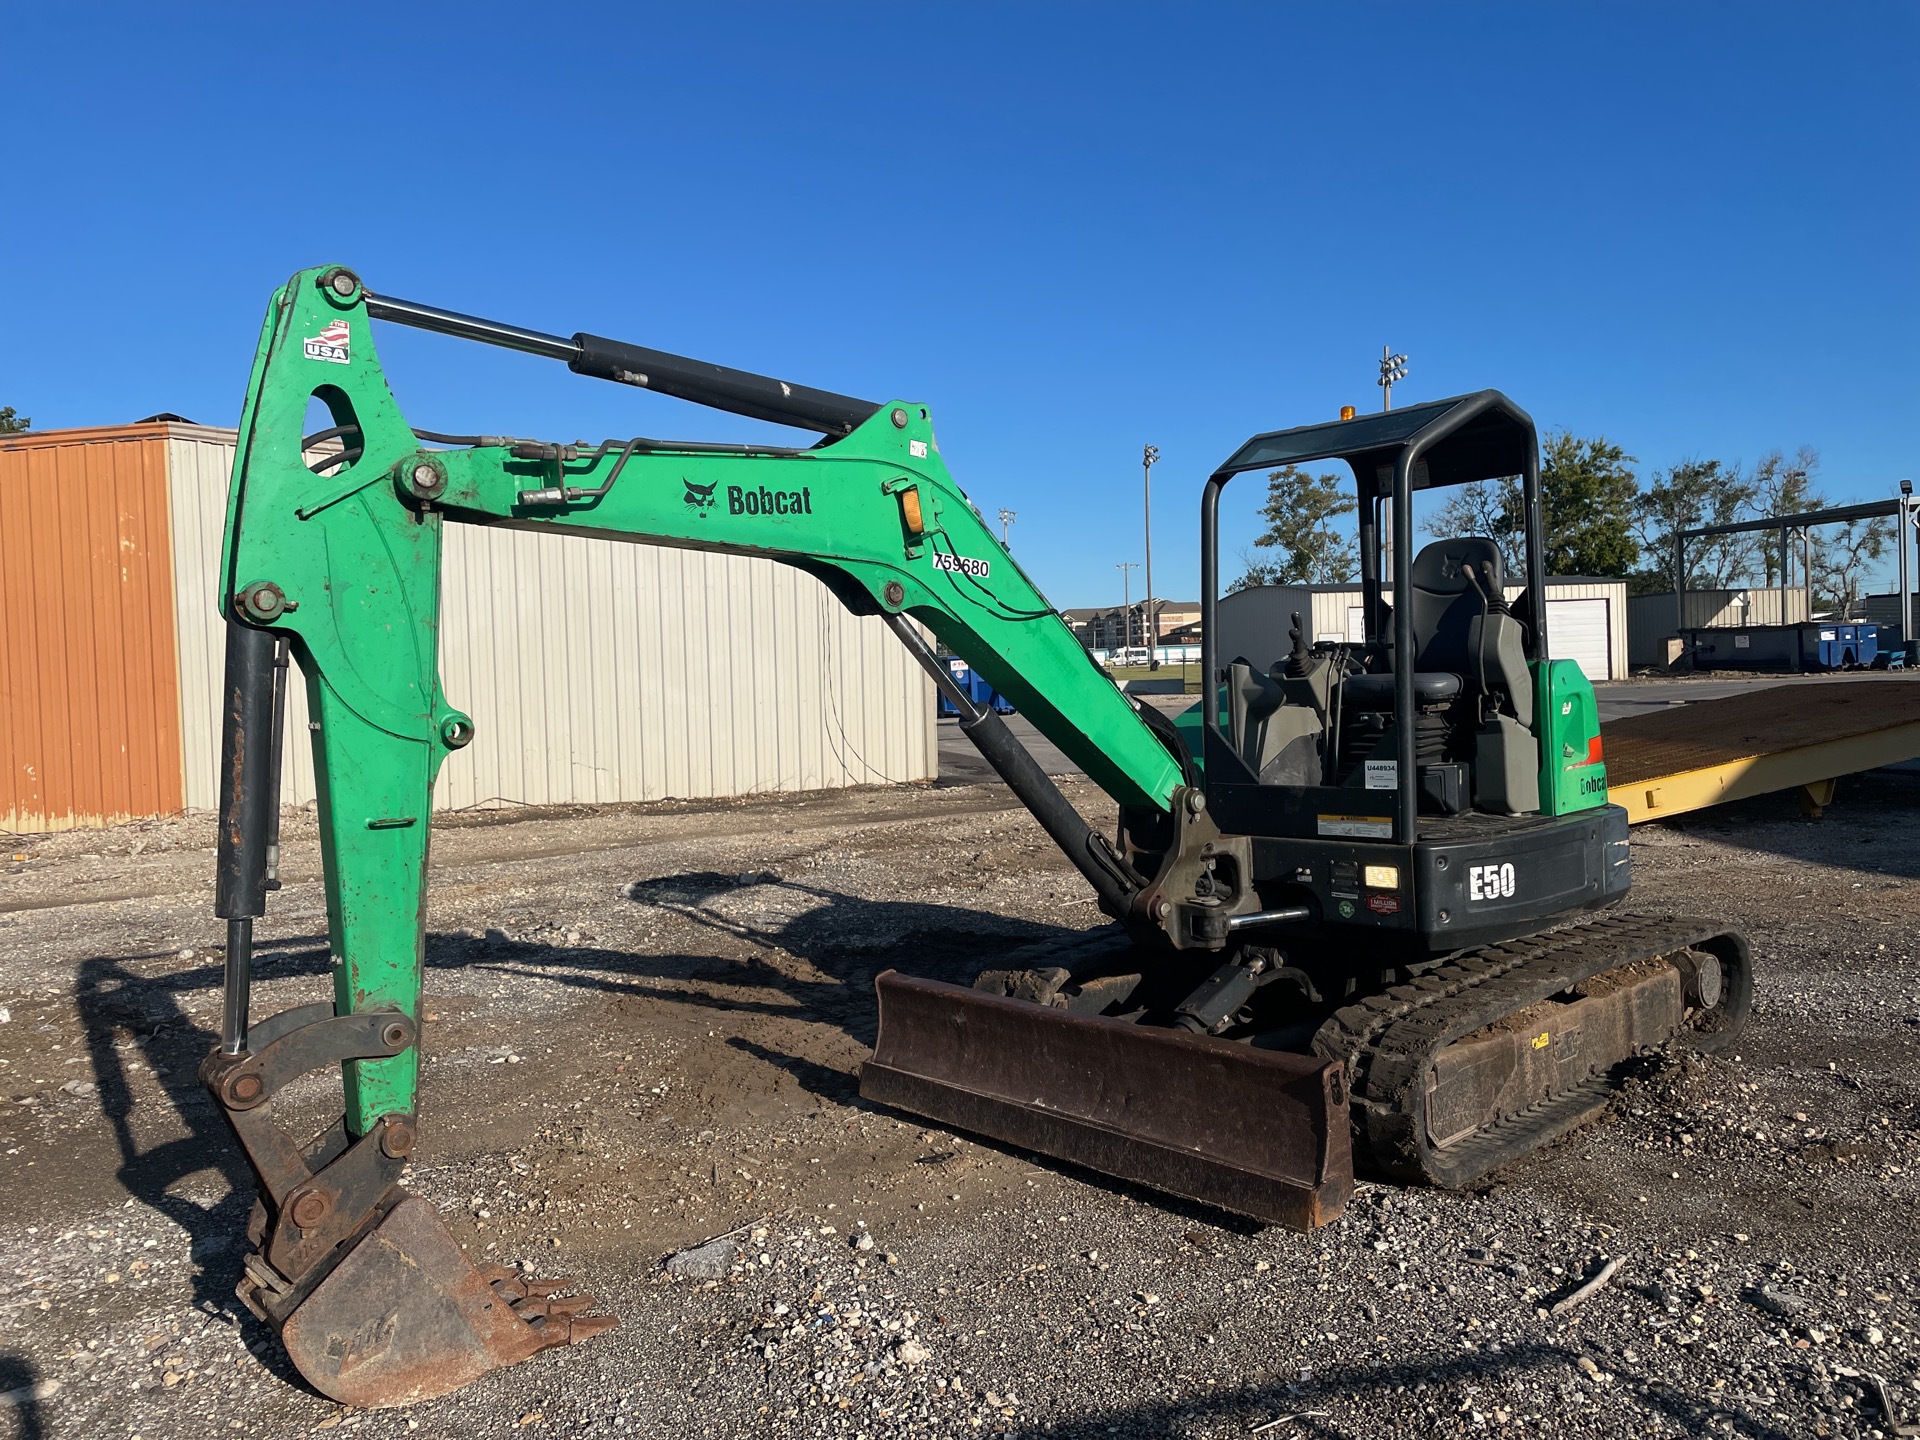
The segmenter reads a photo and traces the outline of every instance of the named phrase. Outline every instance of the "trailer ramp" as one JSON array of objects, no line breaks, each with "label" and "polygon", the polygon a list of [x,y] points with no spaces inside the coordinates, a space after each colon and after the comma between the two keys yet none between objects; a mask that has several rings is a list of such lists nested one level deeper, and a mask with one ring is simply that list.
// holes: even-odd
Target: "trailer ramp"
[{"label": "trailer ramp", "polygon": [[1661,819],[1750,796],[1798,788],[1807,813],[1815,816],[1831,799],[1836,778],[1920,757],[1920,677],[1840,683],[1813,683],[1779,686],[1606,722],[1604,740],[1610,800],[1626,808],[1630,823]]}]

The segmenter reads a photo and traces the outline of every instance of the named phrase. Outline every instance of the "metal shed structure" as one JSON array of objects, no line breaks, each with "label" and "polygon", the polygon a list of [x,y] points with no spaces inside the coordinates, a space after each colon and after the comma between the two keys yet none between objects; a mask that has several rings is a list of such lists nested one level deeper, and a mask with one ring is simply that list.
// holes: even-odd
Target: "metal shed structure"
[{"label": "metal shed structure", "polygon": [[[879,621],[854,619],[809,575],[771,561],[578,537],[449,526],[440,657],[447,692],[476,718],[476,740],[445,763],[436,791],[437,806],[590,803],[709,797],[928,780],[938,773],[932,685]],[[213,596],[235,438],[231,430],[174,422],[5,436],[0,450],[0,829],[55,830],[217,805],[218,689],[225,651]],[[303,804],[313,796],[304,693],[291,686],[283,799]]]}]

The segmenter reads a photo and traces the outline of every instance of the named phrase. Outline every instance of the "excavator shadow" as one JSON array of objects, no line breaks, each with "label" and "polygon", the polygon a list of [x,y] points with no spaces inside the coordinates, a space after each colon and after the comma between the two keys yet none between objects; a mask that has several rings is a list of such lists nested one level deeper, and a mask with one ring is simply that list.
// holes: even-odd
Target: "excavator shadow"
[{"label": "excavator shadow", "polygon": [[[136,968],[165,956],[144,954],[84,959],[76,974],[75,993],[101,1113],[112,1129],[121,1160],[114,1176],[132,1197],[185,1232],[196,1268],[192,1278],[194,1308],[235,1325],[250,1352],[280,1379],[307,1389],[269,1330],[240,1303],[234,1291],[242,1275],[247,1221],[254,1197],[253,1180],[225,1124],[198,1079],[197,1066],[218,1037],[195,1021],[182,999],[195,991],[218,991],[222,977],[219,963],[155,974]],[[136,1060],[150,1071],[186,1133],[151,1145],[141,1142],[132,1064]],[[207,1203],[192,1197],[183,1182],[212,1170],[227,1182],[223,1193]],[[302,937],[272,958],[304,967],[314,937]],[[327,960],[323,940],[313,970],[324,974]]]},{"label": "excavator shadow", "polygon": [[14,1433],[18,1440],[44,1440],[48,1432],[40,1388],[45,1382],[31,1358],[18,1352],[0,1351],[0,1395],[8,1398],[0,1404],[0,1414],[10,1410],[15,1417]]},{"label": "excavator shadow", "polygon": [[[733,876],[703,873],[646,879],[627,888],[630,901],[663,908],[711,932],[722,944],[660,952],[560,945],[440,932],[426,937],[427,970],[489,969],[616,995],[635,996],[720,1012],[831,1024],[867,1047],[877,1026],[873,978],[887,967],[962,983],[1010,949],[1078,932],[934,903],[875,901],[764,874]],[[217,1038],[192,1012],[190,997],[218,992],[223,979],[219,961],[155,970],[169,956],[156,952],[86,958],[79,967],[74,988],[102,1113],[121,1156],[115,1177],[132,1197],[186,1232],[195,1262],[193,1304],[238,1325],[250,1349],[291,1384],[300,1382],[269,1333],[235,1298],[254,1183],[217,1110],[198,1081],[197,1066]],[[259,979],[324,983],[330,967],[324,935],[306,934],[263,940],[254,957]],[[864,1108],[854,1074],[747,1038],[731,1042],[788,1072],[811,1094]],[[134,1077],[138,1063],[147,1066],[185,1134],[146,1142]],[[212,1170],[227,1183],[218,1200],[196,1199],[184,1181]],[[1087,1180],[1119,1189],[1112,1180],[1087,1172]]]},{"label": "excavator shadow", "polygon": [[862,1045],[871,1046],[877,1023],[873,979],[886,968],[964,985],[1011,949],[1077,936],[1073,929],[941,904],[868,899],[763,873],[736,876],[702,872],[637,881],[626,888],[627,899],[688,920],[721,940],[714,950],[659,953],[523,942],[490,932],[485,939],[434,933],[426,945],[428,970],[483,966],[538,976],[551,983],[698,1006],[718,1011],[833,1023]]}]

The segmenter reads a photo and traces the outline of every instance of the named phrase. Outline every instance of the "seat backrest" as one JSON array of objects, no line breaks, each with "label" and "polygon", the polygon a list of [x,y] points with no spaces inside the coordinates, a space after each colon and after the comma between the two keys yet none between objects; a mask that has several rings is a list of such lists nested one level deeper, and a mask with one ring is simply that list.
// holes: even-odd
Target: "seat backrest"
[{"label": "seat backrest", "polygon": [[[1504,577],[1499,549],[1493,539],[1469,536],[1434,541],[1419,552],[1411,568],[1412,625],[1415,650],[1414,668],[1418,671],[1436,671],[1470,675],[1476,670],[1469,639],[1469,627],[1483,613],[1484,599],[1503,595]],[[1472,578],[1465,571],[1471,566]]]}]

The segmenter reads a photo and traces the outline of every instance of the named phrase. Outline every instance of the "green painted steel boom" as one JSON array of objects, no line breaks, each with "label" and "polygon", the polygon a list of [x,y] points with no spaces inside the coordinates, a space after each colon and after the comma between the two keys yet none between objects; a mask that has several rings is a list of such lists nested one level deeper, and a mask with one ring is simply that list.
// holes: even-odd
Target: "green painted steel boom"
[{"label": "green painted steel boom", "polygon": [[[274,294],[253,364],[241,427],[226,529],[220,604],[228,619],[287,638],[308,685],[337,1014],[392,1009],[417,1017],[421,987],[425,876],[431,787],[442,760],[472,737],[474,723],[443,695],[437,653],[443,527],[447,521],[583,533],[669,546],[763,556],[813,572],[855,612],[913,617],[1017,704],[1021,713],[1124,807],[1165,809],[1183,776],[1168,749],[1097,666],[978,514],[942,463],[926,407],[901,400],[820,428],[842,431],[810,450],[645,441],[581,448],[481,437],[464,448],[428,448],[402,417],[376,357],[368,313],[413,311],[465,322],[473,336],[558,355],[568,342],[494,326],[370,296],[350,271],[329,267],[301,271]],[[394,1057],[346,1062],[347,1124],[353,1135],[415,1109],[417,1046]],[[301,441],[309,401],[326,404],[345,447],[330,463],[315,460]],[[670,378],[590,365],[573,367],[676,393]],[[783,419],[778,400],[722,407]],[[629,356],[693,364],[602,342]],[[737,374],[705,366],[714,386]]]}]

